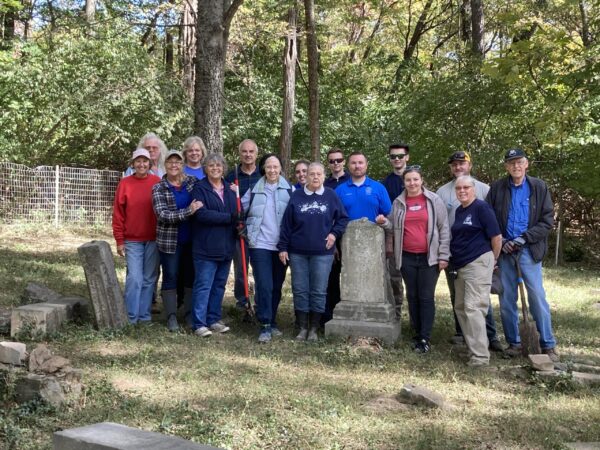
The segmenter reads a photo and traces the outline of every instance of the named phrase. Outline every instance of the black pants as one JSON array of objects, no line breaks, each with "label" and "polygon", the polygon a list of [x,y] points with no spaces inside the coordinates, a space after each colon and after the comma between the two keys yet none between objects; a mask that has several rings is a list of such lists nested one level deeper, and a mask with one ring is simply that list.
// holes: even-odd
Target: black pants
[{"label": "black pants", "polygon": [[403,251],[402,258],[401,272],[406,288],[406,297],[408,302],[410,322],[415,332],[415,337],[421,340],[430,341],[435,314],[435,303],[434,298],[436,285],[439,275],[438,265],[429,266],[426,253],[418,254]]}]

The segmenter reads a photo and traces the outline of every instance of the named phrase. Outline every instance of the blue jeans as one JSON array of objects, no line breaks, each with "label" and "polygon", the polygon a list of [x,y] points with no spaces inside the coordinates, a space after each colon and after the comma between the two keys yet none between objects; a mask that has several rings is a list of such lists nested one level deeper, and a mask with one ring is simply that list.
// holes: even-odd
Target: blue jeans
[{"label": "blue jeans", "polygon": [[195,330],[202,327],[210,326],[221,320],[222,312],[222,303],[225,291],[225,287],[229,273],[231,264],[231,260],[221,261],[215,261],[203,259],[195,254],[193,257],[195,273],[195,278],[193,286],[192,328]]},{"label": "blue jeans", "polygon": [[159,260],[159,253],[155,241],[138,242],[130,241],[125,241],[125,254],[127,267],[124,296],[129,322],[134,324],[140,321],[151,321],[151,306],[154,294],[155,286],[158,278]]},{"label": "blue jeans", "polygon": [[307,255],[291,253],[289,256],[292,278],[292,287],[294,303],[294,309],[301,312],[308,312],[323,313],[325,310],[325,305],[328,280],[334,256],[333,254],[329,255]]},{"label": "blue jeans", "polygon": [[258,320],[261,325],[269,325],[276,328],[276,316],[282,293],[281,292],[285,278],[287,266],[281,263],[279,259],[278,252],[264,249],[250,249],[250,261],[252,265],[255,283],[255,300],[257,308],[256,312]]},{"label": "blue jeans", "polygon": [[[248,301],[245,295],[244,281],[240,240],[236,241],[236,247],[233,261],[234,267],[234,295],[236,299],[236,305],[239,307],[244,307]],[[248,271],[249,250],[247,242],[244,242],[245,250],[246,266]]]},{"label": "blue jeans", "polygon": [[410,323],[415,332],[415,337],[421,340],[430,341],[435,315],[435,303],[434,298],[436,285],[439,275],[438,265],[429,266],[427,254],[419,254],[403,252],[402,257],[401,273],[406,287],[406,297],[408,302],[409,310]]},{"label": "blue jeans", "polygon": [[[518,257],[526,290],[529,307],[532,317],[535,321],[540,335],[540,345],[542,349],[554,348],[556,344],[552,329],[550,309],[547,302],[542,277],[542,263],[534,261],[528,248],[524,247],[519,253]],[[500,298],[500,305],[502,322],[507,343],[514,345],[520,344],[519,325],[518,280],[515,262],[512,255],[501,254],[498,263],[501,270],[501,279],[504,291]]]},{"label": "blue jeans", "polygon": [[184,287],[191,288],[193,285],[194,274],[193,269],[193,262],[191,250],[191,243],[185,244],[177,244],[175,253],[168,253],[160,252],[160,259],[162,270],[162,285],[161,290],[172,290],[177,289],[180,277]]}]

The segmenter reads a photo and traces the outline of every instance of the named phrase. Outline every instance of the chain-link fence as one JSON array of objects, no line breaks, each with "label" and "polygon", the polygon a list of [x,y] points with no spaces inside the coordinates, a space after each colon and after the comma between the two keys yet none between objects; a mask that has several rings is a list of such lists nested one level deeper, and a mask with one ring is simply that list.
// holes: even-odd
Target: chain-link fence
[{"label": "chain-link fence", "polygon": [[104,225],[111,223],[113,201],[116,188],[121,176],[121,172],[80,168],[52,166],[40,166],[33,169],[19,164],[0,162],[0,221],[7,223],[14,222],[40,223],[51,222],[57,226],[61,224]]}]

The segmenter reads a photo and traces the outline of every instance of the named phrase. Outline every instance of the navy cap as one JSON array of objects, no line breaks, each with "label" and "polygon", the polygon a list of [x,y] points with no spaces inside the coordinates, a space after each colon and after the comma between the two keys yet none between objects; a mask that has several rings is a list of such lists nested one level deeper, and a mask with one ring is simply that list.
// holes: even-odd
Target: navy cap
[{"label": "navy cap", "polygon": [[455,161],[465,161],[470,162],[471,160],[470,155],[465,151],[458,151],[454,153],[453,153],[448,160],[448,164],[450,164]]},{"label": "navy cap", "polygon": [[511,149],[506,152],[504,159],[505,162],[515,159],[523,158],[527,158],[527,154],[521,149],[517,148],[515,149]]}]

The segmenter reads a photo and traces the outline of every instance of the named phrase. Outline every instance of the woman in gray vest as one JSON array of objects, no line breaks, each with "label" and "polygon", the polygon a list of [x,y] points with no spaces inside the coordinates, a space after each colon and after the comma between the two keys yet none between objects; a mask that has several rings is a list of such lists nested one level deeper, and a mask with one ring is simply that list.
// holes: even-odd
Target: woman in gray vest
[{"label": "woman in gray vest", "polygon": [[281,292],[287,268],[279,259],[277,245],[279,238],[281,221],[291,196],[292,188],[288,182],[281,174],[281,162],[276,154],[267,154],[260,159],[259,167],[262,176],[253,188],[247,191],[242,200],[243,209],[248,213],[246,221],[249,249],[250,261],[253,271],[255,282],[255,290],[256,312],[261,328],[258,340],[262,342],[269,342],[273,336],[281,336],[281,331],[277,328],[276,319],[277,310],[281,299]]}]

